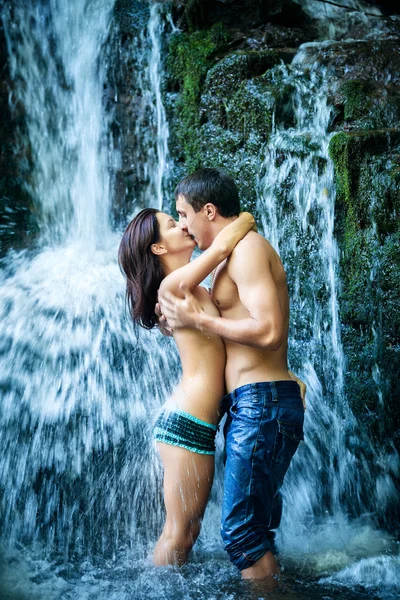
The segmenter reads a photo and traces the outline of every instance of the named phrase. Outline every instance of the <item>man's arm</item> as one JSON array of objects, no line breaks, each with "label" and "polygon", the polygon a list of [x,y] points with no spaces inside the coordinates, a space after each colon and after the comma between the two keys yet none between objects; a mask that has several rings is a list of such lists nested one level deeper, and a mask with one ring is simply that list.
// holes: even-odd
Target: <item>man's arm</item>
[{"label": "man's arm", "polygon": [[271,273],[270,258],[264,243],[260,243],[260,238],[247,236],[234,251],[230,259],[229,268],[229,275],[237,286],[240,300],[250,315],[243,319],[231,319],[210,316],[204,312],[199,304],[190,292],[184,285],[180,287],[186,297],[180,301],[170,294],[160,296],[160,301],[163,312],[172,328],[185,326],[193,327],[206,332],[215,333],[227,339],[241,344],[273,350],[277,350],[284,340],[284,320],[275,283]]}]

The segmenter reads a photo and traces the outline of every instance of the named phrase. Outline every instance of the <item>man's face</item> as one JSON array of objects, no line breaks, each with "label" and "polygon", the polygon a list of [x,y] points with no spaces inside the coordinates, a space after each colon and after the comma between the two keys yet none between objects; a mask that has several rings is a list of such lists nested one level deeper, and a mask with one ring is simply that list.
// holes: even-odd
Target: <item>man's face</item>
[{"label": "man's face", "polygon": [[212,236],[211,225],[204,208],[196,213],[191,205],[185,201],[184,196],[179,195],[176,202],[176,209],[179,216],[179,224],[182,229],[187,231],[194,239],[200,250],[205,250],[212,244]]}]

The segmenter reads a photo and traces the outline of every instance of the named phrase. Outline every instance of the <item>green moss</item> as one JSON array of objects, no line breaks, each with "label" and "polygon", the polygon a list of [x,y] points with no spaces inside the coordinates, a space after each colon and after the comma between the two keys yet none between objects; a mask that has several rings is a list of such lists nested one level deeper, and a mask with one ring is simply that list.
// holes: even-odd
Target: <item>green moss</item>
[{"label": "green moss", "polygon": [[385,84],[379,83],[372,81],[351,80],[343,83],[339,89],[339,94],[342,98],[343,106],[343,117],[346,122],[352,126],[356,125],[358,129],[373,130],[399,125],[400,120],[400,101],[398,95],[397,88],[389,82]]},{"label": "green moss", "polygon": [[342,87],[342,92],[344,96],[344,116],[345,120],[356,120],[366,116],[368,114],[371,107],[371,101],[368,95],[370,93],[371,89],[369,84],[363,81],[352,80],[344,83]]},{"label": "green moss", "polygon": [[[334,164],[337,192],[337,203],[345,203],[348,224],[352,233],[367,226],[370,221],[371,190],[373,186],[379,185],[379,179],[371,176],[368,166],[369,157],[385,153],[391,144],[400,142],[400,131],[389,129],[362,131],[347,133],[342,132],[332,136],[329,147],[329,152]],[[398,195],[398,188],[397,179],[393,175],[394,165],[392,170],[384,166],[380,166],[380,170],[388,175],[392,175],[394,189]],[[378,194],[384,193],[382,189]],[[360,168],[363,163],[364,167]],[[388,181],[385,185],[389,185]]]},{"label": "green moss", "polygon": [[247,81],[242,82],[226,106],[227,124],[227,128],[239,132],[243,141],[247,140],[250,133],[255,131],[258,135],[261,143],[267,141],[271,131],[272,114],[275,106],[275,98],[270,85],[257,78]]},{"label": "green moss", "polygon": [[169,51],[168,67],[173,85],[179,88],[180,94],[176,107],[177,126],[178,130],[177,135],[189,170],[194,170],[200,166],[197,129],[200,125],[199,104],[202,86],[208,71],[212,64],[216,52],[227,42],[228,38],[226,30],[222,24],[217,23],[211,29],[192,33],[182,33],[172,36]]},{"label": "green moss", "polygon": [[358,227],[356,212],[353,202],[358,181],[359,161],[359,153],[356,140],[352,139],[348,134],[342,132],[332,137],[329,146],[329,154],[333,161],[334,165],[336,181],[337,199],[337,203],[345,203],[347,206],[346,215],[348,224],[352,234]]},{"label": "green moss", "polygon": [[[347,360],[346,381],[347,394],[351,399],[354,411],[363,416],[363,421],[373,435],[382,440],[384,429],[392,430],[394,421],[400,421],[400,411],[397,400],[399,389],[398,378],[394,375],[400,368],[399,360],[400,312],[398,304],[398,282],[400,278],[400,227],[398,219],[400,208],[400,183],[397,175],[399,134],[394,130],[376,130],[337,134],[332,137],[329,150],[334,164],[337,188],[336,233],[340,249],[341,286],[340,301],[344,348]],[[382,416],[380,393],[384,397],[387,410]],[[378,369],[380,374],[379,386],[373,375]],[[376,419],[376,414],[381,414],[380,419]]]}]

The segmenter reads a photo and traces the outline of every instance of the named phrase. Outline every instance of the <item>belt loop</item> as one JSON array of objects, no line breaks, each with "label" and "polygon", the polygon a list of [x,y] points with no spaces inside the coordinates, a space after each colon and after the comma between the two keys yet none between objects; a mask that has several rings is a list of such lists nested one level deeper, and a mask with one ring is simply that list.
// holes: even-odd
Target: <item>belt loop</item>
[{"label": "belt loop", "polygon": [[270,382],[271,391],[272,399],[273,402],[278,402],[278,394],[277,389],[275,383],[276,382]]}]

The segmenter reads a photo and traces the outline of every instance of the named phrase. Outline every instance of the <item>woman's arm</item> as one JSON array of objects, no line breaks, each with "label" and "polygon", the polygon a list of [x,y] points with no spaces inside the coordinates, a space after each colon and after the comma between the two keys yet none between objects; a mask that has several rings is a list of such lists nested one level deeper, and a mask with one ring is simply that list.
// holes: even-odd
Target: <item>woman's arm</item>
[{"label": "woman's arm", "polygon": [[238,242],[254,227],[255,223],[254,217],[249,213],[245,212],[240,214],[236,220],[229,224],[220,231],[209,248],[193,261],[173,272],[164,279],[159,289],[177,290],[181,286],[185,289],[191,290],[201,283],[220,263],[230,255]]}]

